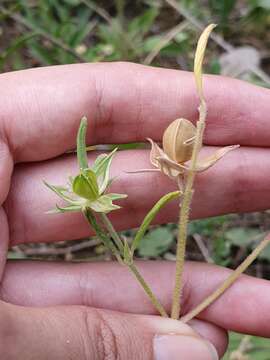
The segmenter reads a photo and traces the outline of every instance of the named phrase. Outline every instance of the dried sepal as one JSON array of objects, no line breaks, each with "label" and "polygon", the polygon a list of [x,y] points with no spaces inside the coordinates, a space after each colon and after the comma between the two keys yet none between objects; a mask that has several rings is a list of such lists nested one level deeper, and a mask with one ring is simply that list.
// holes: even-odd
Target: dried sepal
[{"label": "dried sepal", "polygon": [[[186,156],[187,161],[180,163],[170,158],[167,153],[156,144],[152,139],[148,139],[151,145],[150,158],[151,163],[154,167],[158,169],[164,174],[169,177],[178,181],[180,177],[190,170],[191,170],[189,161],[191,157],[191,154],[189,158]],[[232,145],[219,149],[211,155],[205,158],[197,160],[195,171],[197,172],[201,172],[206,170],[213,165],[224,156],[229,152],[239,147],[239,145]],[[178,148],[183,148],[185,152],[183,145],[183,141]],[[185,141],[184,138],[183,136],[181,140]]]},{"label": "dried sepal", "polygon": [[230,145],[232,146],[227,146],[220,149],[215,152],[211,155],[205,158],[198,160],[196,166],[196,170],[197,172],[201,172],[206,170],[212,166],[219,160],[229,152],[235,149],[239,148],[240,145]]}]

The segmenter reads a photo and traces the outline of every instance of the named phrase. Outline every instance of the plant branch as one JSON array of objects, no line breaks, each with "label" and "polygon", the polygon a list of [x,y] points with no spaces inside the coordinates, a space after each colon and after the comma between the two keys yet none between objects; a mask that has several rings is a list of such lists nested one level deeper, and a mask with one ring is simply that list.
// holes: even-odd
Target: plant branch
[{"label": "plant branch", "polygon": [[91,0],[81,0],[88,8],[96,12],[98,15],[109,23],[111,24],[112,23],[112,19],[108,12],[102,8],[95,4],[95,2]]},{"label": "plant branch", "polygon": [[162,317],[168,317],[168,315],[166,311],[154,294],[142,276],[139,272],[137,268],[134,263],[130,264],[127,264],[130,270],[136,278],[143,288],[145,292],[148,296],[153,305],[158,311]]},{"label": "plant branch", "polygon": [[[125,258],[122,262],[124,261],[125,264],[130,270],[141,285],[148,296],[151,302],[156,309],[157,309],[161,316],[166,317],[168,317],[166,311],[154,294],[151,289],[142,276],[133,262],[125,262]],[[108,231],[110,235],[114,240],[116,243],[118,247],[122,248],[121,253],[123,257],[124,253],[124,246],[120,237],[114,228],[107,215],[102,213],[101,216],[102,220]]]},{"label": "plant branch", "polygon": [[199,153],[201,148],[207,113],[207,106],[203,95],[202,80],[202,64],[208,39],[211,32],[216,25],[211,23],[200,36],[197,47],[194,60],[194,72],[197,91],[200,99],[199,112],[199,119],[197,122],[196,131],[193,148],[190,168],[187,172],[187,177],[183,195],[183,198],[180,210],[178,228],[178,236],[176,256],[176,262],[175,283],[173,293],[172,307],[171,314],[171,318],[178,319],[181,311],[181,294],[183,285],[182,282],[187,236],[187,228],[189,219],[191,202],[194,190],[193,187],[196,171],[196,166]]},{"label": "plant branch", "polygon": [[270,243],[270,235],[267,235],[261,242],[252,252],[231,274],[219,287],[200,304],[195,308],[181,318],[181,321],[188,322],[198,315],[202,311],[211,304],[219,297],[224,293],[227,288],[231,286],[248,267],[257,257],[262,250]]},{"label": "plant branch", "polygon": [[174,39],[178,33],[182,32],[189,24],[187,21],[184,21],[179,24],[178,24],[167,32],[153,49],[146,57],[143,62],[143,64],[148,65],[150,65],[164,47],[168,45],[170,41]]},{"label": "plant branch", "polygon": [[181,309],[180,300],[182,288],[182,280],[185,256],[187,233],[187,229],[189,218],[190,211],[190,207],[194,190],[193,189],[193,185],[195,177],[196,161],[197,163],[198,154],[201,148],[202,142],[202,138],[205,126],[205,122],[207,111],[206,102],[203,100],[199,108],[200,115],[199,120],[197,123],[197,127],[194,146],[191,161],[191,166],[189,172],[188,170],[187,178],[180,210],[178,233],[178,238],[176,256],[176,262],[175,285],[173,294],[173,298],[171,316],[174,319],[178,319],[180,314]]},{"label": "plant branch", "polygon": [[119,252],[119,251],[112,241],[109,238],[103,231],[98,224],[95,217],[89,208],[86,208],[83,212],[84,215],[89,224],[95,231],[97,235],[103,243],[112,253],[115,256],[119,263],[123,264],[123,261]]},{"label": "plant branch", "polygon": [[116,231],[113,226],[107,215],[101,212],[100,217],[103,223],[107,229],[111,237],[112,237],[120,252],[123,253],[124,249],[124,246],[121,238]]},{"label": "plant branch", "polygon": [[102,230],[96,221],[94,216],[88,208],[84,212],[86,218],[88,222],[94,229],[99,238],[103,241],[104,245],[111,250],[113,254],[122,265],[126,265],[138,281],[144,290],[150,300],[152,304],[160,314],[160,315],[164,317],[168,317],[166,311],[142,276],[134,263],[130,263],[124,262],[123,257],[124,247],[122,241],[120,237],[117,233],[112,224],[106,215],[102,213],[101,216],[103,222],[106,227],[109,234],[113,239],[116,243],[118,247],[122,248],[121,252],[116,246],[109,238],[107,234]]}]

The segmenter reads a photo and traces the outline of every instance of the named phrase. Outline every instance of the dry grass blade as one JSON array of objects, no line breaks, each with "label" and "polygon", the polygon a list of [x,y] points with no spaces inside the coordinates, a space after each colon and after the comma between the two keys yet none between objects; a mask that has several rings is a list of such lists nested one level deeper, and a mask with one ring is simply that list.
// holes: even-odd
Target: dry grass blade
[{"label": "dry grass blade", "polygon": [[148,65],[150,65],[164,47],[169,44],[171,40],[175,38],[177,34],[181,32],[188,27],[189,23],[187,21],[183,21],[168,31],[154,48],[147,56],[143,62],[143,64]]}]

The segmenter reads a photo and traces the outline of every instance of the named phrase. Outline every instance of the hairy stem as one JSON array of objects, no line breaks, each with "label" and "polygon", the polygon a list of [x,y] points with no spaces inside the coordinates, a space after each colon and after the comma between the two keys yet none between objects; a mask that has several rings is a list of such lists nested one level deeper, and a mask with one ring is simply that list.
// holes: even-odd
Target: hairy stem
[{"label": "hairy stem", "polygon": [[112,238],[117,246],[120,252],[123,253],[124,249],[124,246],[122,240],[114,228],[111,222],[107,216],[106,214],[102,213],[101,212],[100,217],[102,221],[109,233]]},{"label": "hairy stem", "polygon": [[135,277],[142,287],[150,300],[152,304],[160,314],[160,315],[164,317],[168,317],[166,311],[162,305],[154,294],[149,286],[142,276],[134,263],[125,263],[122,257],[123,256],[124,248],[122,241],[120,237],[114,228],[112,223],[106,215],[102,213],[101,218],[108,232],[108,233],[115,242],[111,241],[109,237],[99,225],[91,211],[87,209],[83,212],[88,222],[94,229],[99,238],[101,239],[106,247],[111,250],[113,254],[119,262],[121,264],[126,265]]},{"label": "hairy stem", "polygon": [[172,307],[171,314],[171,318],[175,319],[179,318],[181,309],[181,305],[180,301],[183,284],[182,283],[185,254],[186,246],[187,232],[187,228],[189,219],[190,209],[193,193],[193,186],[195,177],[197,158],[202,145],[202,139],[205,126],[205,121],[207,113],[207,108],[204,99],[201,99],[201,103],[199,109],[199,120],[197,123],[197,127],[193,151],[191,161],[191,165],[190,169],[187,174],[186,184],[182,198],[182,201],[180,211],[178,229],[178,238],[176,256],[176,261],[175,284],[173,294]]},{"label": "hairy stem", "polygon": [[115,256],[119,263],[123,264],[123,259],[122,261],[121,255],[119,251],[115,245],[99,226],[94,215],[93,214],[90,209],[86,208],[83,212],[84,215],[89,224],[93,228],[97,235],[103,243],[112,253]]},{"label": "hairy stem", "polygon": [[142,276],[139,272],[137,267],[136,267],[134,263],[130,264],[127,264],[128,267],[138,281],[140,283],[151,302],[152,304],[158,311],[162,317],[168,317],[168,315],[166,311],[159,301],[153,293],[151,289],[146,282]]},{"label": "hairy stem", "polygon": [[247,268],[257,257],[262,250],[270,243],[270,234],[264,238],[264,239],[253,251],[231,274],[219,287],[200,304],[184,316],[180,320],[186,323],[195,317],[224,293],[226,289],[232,285]]},{"label": "hairy stem", "polygon": [[[166,317],[168,317],[166,311],[152,291],[151,289],[142,276],[133,262],[131,263],[125,263],[125,264],[133,274],[143,288],[145,292],[149,298],[154,307],[157,309],[161,316]],[[124,247],[122,241],[122,240],[119,235],[114,228],[113,224],[111,222],[107,216],[107,215],[102,213],[101,216],[103,222],[108,232],[112,238],[113,238],[117,245],[119,247],[123,250],[121,250],[122,255],[123,255]]]}]

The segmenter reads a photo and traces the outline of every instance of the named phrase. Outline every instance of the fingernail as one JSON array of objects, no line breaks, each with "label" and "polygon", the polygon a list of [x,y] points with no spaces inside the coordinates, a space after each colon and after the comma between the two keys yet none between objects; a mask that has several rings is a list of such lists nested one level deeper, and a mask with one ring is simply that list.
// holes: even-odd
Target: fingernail
[{"label": "fingernail", "polygon": [[215,348],[210,342],[194,337],[190,336],[174,335],[156,335],[154,338],[153,348],[154,352],[154,360],[177,360],[181,359],[196,360],[218,360],[219,358],[217,352]]}]

